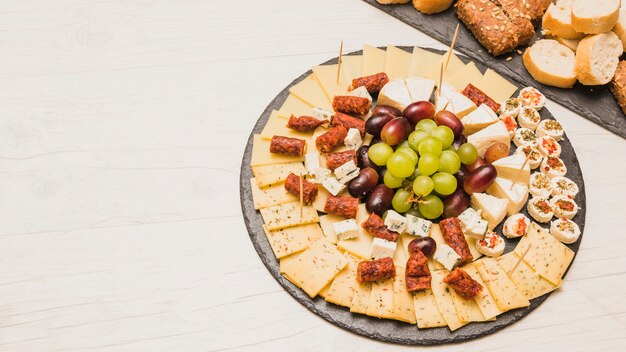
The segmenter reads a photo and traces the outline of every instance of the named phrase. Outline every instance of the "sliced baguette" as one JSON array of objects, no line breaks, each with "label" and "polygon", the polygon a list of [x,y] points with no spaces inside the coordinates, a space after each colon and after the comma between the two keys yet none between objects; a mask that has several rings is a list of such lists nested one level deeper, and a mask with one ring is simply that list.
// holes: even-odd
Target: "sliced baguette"
[{"label": "sliced baguette", "polygon": [[570,88],[576,83],[575,64],[575,56],[573,51],[569,48],[553,40],[544,39],[538,41],[532,46],[527,48],[523,56],[523,62],[526,68],[533,78],[539,82],[547,85],[564,88]]},{"label": "sliced baguette", "polygon": [[433,14],[442,12],[449,8],[452,4],[453,0],[413,0],[412,2],[414,7],[419,11],[426,14]]},{"label": "sliced baguette", "polygon": [[576,31],[572,25],[572,18],[571,14],[572,10],[572,0],[558,0],[555,4],[551,4],[543,17],[542,24],[543,29],[549,31],[552,35],[566,39],[580,39],[586,35]]},{"label": "sliced baguette", "polygon": [[621,0],[573,0],[572,5],[572,23],[573,27],[576,31],[588,34],[598,34],[607,32],[612,30],[618,19]]},{"label": "sliced baguette", "polygon": [[625,52],[626,50],[626,10],[622,9],[619,14],[618,20],[613,30],[618,36],[622,42]]},{"label": "sliced baguette", "polygon": [[576,53],[575,66],[576,75],[579,81],[585,85],[603,85],[609,83],[615,74],[619,62],[619,58],[623,51],[622,43],[616,34],[612,32],[589,36],[581,40]]},{"label": "sliced baguette", "polygon": [[548,39],[553,39],[557,41],[561,44],[564,45],[574,51],[577,51],[578,46],[581,40],[579,38],[578,40],[574,39],[567,39],[559,37],[553,37]]}]

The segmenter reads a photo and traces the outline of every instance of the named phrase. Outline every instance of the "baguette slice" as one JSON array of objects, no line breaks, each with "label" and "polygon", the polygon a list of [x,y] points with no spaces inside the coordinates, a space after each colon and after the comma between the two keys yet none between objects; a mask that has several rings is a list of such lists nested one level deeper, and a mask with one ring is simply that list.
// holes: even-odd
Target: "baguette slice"
[{"label": "baguette slice", "polygon": [[552,35],[566,39],[581,39],[586,34],[575,31],[572,25],[572,18],[571,14],[572,8],[572,0],[559,0],[554,4],[550,5],[542,20],[542,25],[543,29],[549,31]]},{"label": "baguette slice", "polygon": [[625,52],[626,50],[626,10],[622,9],[619,14],[618,20],[613,30],[618,36],[622,42]]},{"label": "baguette slice", "polygon": [[571,14],[573,27],[576,31],[589,34],[598,34],[607,32],[612,30],[618,19],[621,0],[573,0],[572,5],[572,10]]},{"label": "baguette slice", "polygon": [[589,36],[580,41],[576,54],[575,65],[576,75],[579,81],[585,85],[601,85],[609,83],[615,74],[619,62],[619,58],[623,51],[622,43],[616,34],[612,32]]},{"label": "baguette slice", "polygon": [[617,70],[613,79],[611,83],[610,88],[617,101],[621,108],[624,114],[626,114],[626,61],[620,61]]},{"label": "baguette slice", "polygon": [[572,50],[554,40],[544,40],[537,41],[533,46],[527,48],[523,56],[523,62],[526,68],[533,78],[539,82],[547,85],[564,88],[570,88],[576,83],[575,64],[575,56]]},{"label": "baguette slice", "polygon": [[433,14],[442,12],[449,8],[452,4],[453,0],[413,0],[412,2],[414,7],[419,11],[426,14]]},{"label": "baguette slice", "polygon": [[580,40],[572,39],[567,39],[549,35],[551,34],[545,34],[546,38],[546,39],[550,39],[555,40],[561,44],[569,48],[575,52],[577,49],[580,42]]}]

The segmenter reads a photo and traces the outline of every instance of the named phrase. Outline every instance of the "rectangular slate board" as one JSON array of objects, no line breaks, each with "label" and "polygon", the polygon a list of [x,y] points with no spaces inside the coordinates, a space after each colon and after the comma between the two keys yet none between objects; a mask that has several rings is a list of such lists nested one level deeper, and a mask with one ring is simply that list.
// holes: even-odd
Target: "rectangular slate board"
[{"label": "rectangular slate board", "polygon": [[[607,86],[599,86],[593,87],[583,86],[578,83],[571,89],[564,89],[542,85],[534,80],[526,70],[522,61],[522,56],[515,52],[497,57],[491,56],[472,35],[465,26],[461,24],[458,37],[454,49],[474,60],[482,63],[500,73],[513,79],[522,85],[536,87],[549,98],[574,111],[589,120],[626,139],[626,117],[622,112]],[[415,10],[411,3],[400,5],[381,5],[375,0],[362,0],[432,37],[450,46],[458,20],[453,6],[441,14],[425,15]],[[533,41],[540,37],[540,29],[537,34]],[[505,61],[511,56],[511,61]],[[523,51],[524,47],[518,48]]]}]

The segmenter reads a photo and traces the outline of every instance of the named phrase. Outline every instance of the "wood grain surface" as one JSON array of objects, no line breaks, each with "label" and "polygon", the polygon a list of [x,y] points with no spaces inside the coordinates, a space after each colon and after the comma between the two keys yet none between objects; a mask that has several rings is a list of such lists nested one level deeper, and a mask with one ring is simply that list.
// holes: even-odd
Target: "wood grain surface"
[{"label": "wood grain surface", "polygon": [[[364,43],[380,46],[390,43],[442,47],[439,43],[361,1],[280,1],[50,0],[32,1],[4,0],[0,13],[0,351],[21,352],[52,351],[408,351],[414,348],[383,344],[346,332],[315,316],[290,297],[267,272],[254,250],[244,226],[239,199],[238,176],[245,143],[259,115],[280,90],[313,65],[337,55],[340,40],[344,40],[346,52],[360,49]],[[561,121],[579,157],[586,183],[588,209],[584,241],[562,288],[524,320],[493,335],[461,345],[431,348],[448,351],[621,351],[626,341],[626,220],[624,216],[626,146],[623,139],[550,101],[547,108]]]}]

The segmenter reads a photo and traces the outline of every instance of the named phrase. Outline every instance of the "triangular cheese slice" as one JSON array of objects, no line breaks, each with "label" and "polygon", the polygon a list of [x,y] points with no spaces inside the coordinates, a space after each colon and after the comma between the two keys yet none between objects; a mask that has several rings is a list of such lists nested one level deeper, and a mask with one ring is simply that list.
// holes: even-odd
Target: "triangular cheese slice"
[{"label": "triangular cheese slice", "polygon": [[510,138],[507,129],[505,125],[501,120],[471,135],[467,139],[468,142],[473,144],[477,149],[480,157],[484,157],[486,151],[492,144],[496,142],[500,142],[510,146]]},{"label": "triangular cheese slice", "polygon": [[471,204],[473,208],[482,211],[481,215],[488,221],[488,227],[491,229],[495,228],[504,218],[506,215],[508,202],[504,199],[502,199],[483,193],[474,193],[471,197]]},{"label": "triangular cheese slice", "polygon": [[404,80],[400,79],[399,80],[395,80],[388,83],[383,87],[379,94],[377,104],[390,106],[402,111],[412,102],[411,97],[407,88],[405,84]]},{"label": "triangular cheese slice", "polygon": [[503,178],[497,177],[487,191],[488,194],[507,200],[508,203],[507,208],[507,215],[511,216],[519,212],[524,206],[528,198],[529,191],[528,186],[518,183],[513,184],[513,182]]},{"label": "triangular cheese slice", "polygon": [[463,134],[468,136],[477,132],[499,121],[498,117],[489,106],[483,104],[463,118],[461,121],[463,123],[464,129]]},{"label": "triangular cheese slice", "polygon": [[496,168],[498,177],[510,180],[519,183],[528,185],[530,178],[530,166],[526,159],[525,155],[521,153],[514,153],[513,155],[497,160],[491,164]]},{"label": "triangular cheese slice", "polygon": [[435,82],[429,79],[417,78],[413,77],[405,80],[405,84],[410,96],[412,102],[423,101],[429,101],[433,91],[435,87]]}]

